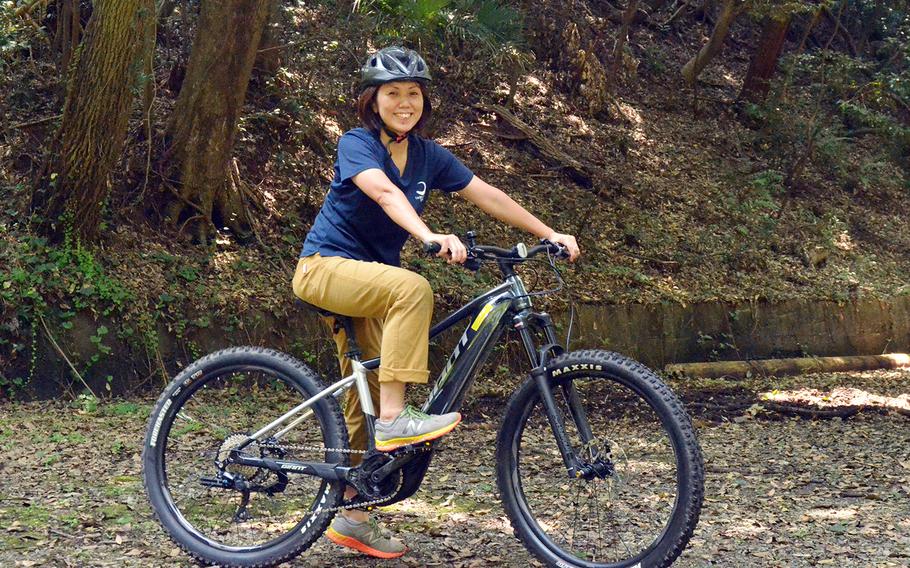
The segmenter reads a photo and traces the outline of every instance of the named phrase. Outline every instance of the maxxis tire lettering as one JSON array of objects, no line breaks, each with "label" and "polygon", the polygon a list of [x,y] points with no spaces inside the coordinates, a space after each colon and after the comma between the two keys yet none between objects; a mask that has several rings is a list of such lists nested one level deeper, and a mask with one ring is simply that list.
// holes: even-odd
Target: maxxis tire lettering
[{"label": "maxxis tire lettering", "polygon": [[581,363],[577,364],[569,365],[556,369],[550,369],[550,377],[556,377],[569,372],[586,370],[591,371],[602,371],[604,367],[600,364]]},{"label": "maxxis tire lettering", "polygon": [[[622,377],[621,383],[630,388],[640,389],[639,396],[658,405],[668,418],[674,429],[671,439],[675,436],[679,443],[679,469],[684,470],[681,475],[682,485],[676,487],[679,496],[678,507],[668,521],[667,532],[655,543],[647,556],[637,559],[633,557],[615,564],[624,568],[666,568],[679,556],[692,536],[700,514],[704,488],[704,466],[696,436],[690,420],[678,399],[656,374],[642,365],[619,354],[597,350],[586,350],[562,354],[547,365],[551,380],[572,380],[572,372],[595,373],[607,380],[611,377]],[[582,560],[575,561],[558,547],[554,550],[536,536],[530,524],[536,521],[524,504],[516,458],[522,425],[539,399],[534,379],[529,377],[510,399],[503,417],[496,445],[497,481],[502,501],[515,535],[530,552],[547,565],[569,568],[596,565]]]}]

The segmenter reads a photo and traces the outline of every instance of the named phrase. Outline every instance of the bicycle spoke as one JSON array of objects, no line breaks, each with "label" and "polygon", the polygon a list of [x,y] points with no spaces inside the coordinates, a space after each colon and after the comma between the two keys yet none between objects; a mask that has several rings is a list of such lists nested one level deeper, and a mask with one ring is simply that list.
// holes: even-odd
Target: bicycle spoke
[{"label": "bicycle spoke", "polygon": [[[241,477],[252,490],[247,504],[243,507],[240,491],[227,487],[210,488],[202,485],[203,478],[215,480],[220,475],[218,468],[250,432],[297,405],[303,399],[294,389],[275,388],[274,378],[245,373],[213,378],[197,389],[175,415],[166,436],[163,465],[166,473],[173,481],[169,486],[172,502],[186,521],[210,538],[231,546],[248,546],[270,541],[293,529],[306,515],[319,494],[321,480],[309,476],[290,478],[278,494],[268,495],[260,489],[278,483],[278,477],[273,473],[250,466],[228,465],[227,470],[234,478]],[[306,445],[318,448],[324,446],[318,419],[310,412],[307,420],[300,420],[285,432],[282,438],[265,447],[255,442],[240,452],[246,457],[275,456],[302,461],[299,450],[288,448]],[[316,452],[316,461],[323,459],[324,453]]]},{"label": "bicycle spoke", "polygon": [[226,436],[230,431],[229,429],[222,426],[215,425],[204,420],[198,419],[184,410],[184,411],[177,413],[176,418],[187,424],[182,433],[189,433],[201,429],[206,429],[213,433],[218,433]]},{"label": "bicycle spoke", "polygon": [[[584,445],[566,401],[561,394],[557,400],[565,418],[567,433],[578,455],[589,463],[609,464],[610,472],[605,478],[566,480],[561,455],[555,445],[551,429],[540,404],[532,410],[522,435],[518,463],[524,495],[532,514],[549,539],[574,556],[594,562],[612,562],[633,557],[660,536],[668,520],[675,497],[675,460],[672,444],[663,431],[660,420],[631,392],[609,381],[576,381],[578,397],[584,408],[586,420],[594,438]],[[567,507],[572,520],[568,522],[562,511]],[[564,504],[560,500],[559,493],[572,500]],[[563,488],[568,483],[571,487],[568,496]]]}]

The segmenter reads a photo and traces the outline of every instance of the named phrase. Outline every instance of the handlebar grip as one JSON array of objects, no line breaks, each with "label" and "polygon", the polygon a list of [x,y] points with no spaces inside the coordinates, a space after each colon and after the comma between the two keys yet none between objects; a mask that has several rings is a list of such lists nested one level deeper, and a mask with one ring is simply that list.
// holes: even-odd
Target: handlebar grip
[{"label": "handlebar grip", "polygon": [[441,245],[436,242],[427,242],[423,244],[423,252],[429,255],[434,255],[438,253],[441,249]]},{"label": "handlebar grip", "polygon": [[567,247],[559,243],[557,243],[544,239],[541,240],[541,245],[548,248],[557,258],[564,259],[571,257]]}]

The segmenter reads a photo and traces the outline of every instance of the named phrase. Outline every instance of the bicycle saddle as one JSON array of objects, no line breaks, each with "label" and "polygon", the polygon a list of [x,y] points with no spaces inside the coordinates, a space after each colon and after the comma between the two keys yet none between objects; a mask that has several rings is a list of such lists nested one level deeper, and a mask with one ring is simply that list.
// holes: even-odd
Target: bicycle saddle
[{"label": "bicycle saddle", "polygon": [[310,309],[314,311],[323,316],[336,318],[337,319],[346,318],[350,317],[327,310],[306,302],[302,300],[298,299],[298,303],[306,308]]}]

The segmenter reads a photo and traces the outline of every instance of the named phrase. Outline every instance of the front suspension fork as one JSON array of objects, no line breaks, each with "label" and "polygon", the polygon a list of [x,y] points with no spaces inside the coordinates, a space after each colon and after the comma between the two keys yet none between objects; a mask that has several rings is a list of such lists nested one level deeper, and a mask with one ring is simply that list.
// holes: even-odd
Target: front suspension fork
[{"label": "front suspension fork", "polygon": [[572,478],[579,476],[581,469],[581,464],[572,446],[565,428],[563,416],[554,397],[547,379],[548,375],[544,366],[539,366],[531,371],[531,375],[535,382],[549,423],[567,470],[568,476]]},{"label": "front suspension fork", "polygon": [[[513,327],[518,331],[532,366],[531,375],[535,382],[549,423],[569,476],[573,478],[585,476],[588,469],[572,447],[566,428],[563,414],[554,396],[554,390],[548,378],[547,364],[552,354],[559,354],[564,350],[557,344],[554,327],[548,315],[531,313],[516,316]],[[587,446],[594,438],[585,412],[573,383],[569,382],[561,387],[574,424],[577,430],[583,446]],[[544,331],[548,344],[539,350],[535,348],[534,338],[527,325],[529,318],[538,327]]]}]

